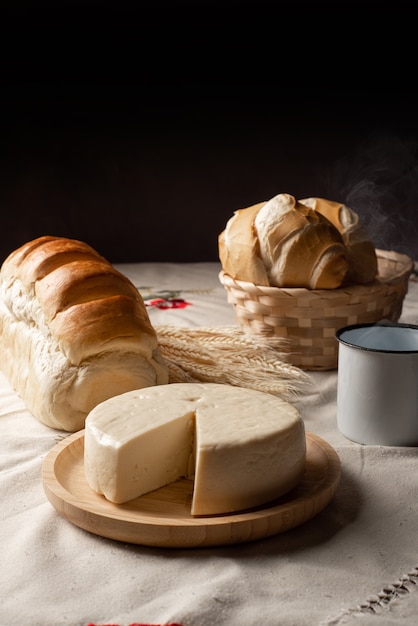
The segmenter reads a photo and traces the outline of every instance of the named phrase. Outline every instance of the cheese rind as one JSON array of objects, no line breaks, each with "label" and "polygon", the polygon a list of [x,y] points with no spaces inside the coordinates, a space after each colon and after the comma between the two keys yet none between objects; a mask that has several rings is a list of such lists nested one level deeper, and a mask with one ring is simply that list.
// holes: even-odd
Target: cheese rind
[{"label": "cheese rind", "polygon": [[248,389],[213,383],[180,383],[151,387],[126,393],[103,402],[94,408],[87,417],[85,431],[85,474],[89,486],[112,502],[123,503],[187,476],[195,478],[191,511],[194,516],[230,513],[260,505],[279,497],[297,485],[304,470],[306,450],[304,424],[297,409],[289,403],[272,395]]}]

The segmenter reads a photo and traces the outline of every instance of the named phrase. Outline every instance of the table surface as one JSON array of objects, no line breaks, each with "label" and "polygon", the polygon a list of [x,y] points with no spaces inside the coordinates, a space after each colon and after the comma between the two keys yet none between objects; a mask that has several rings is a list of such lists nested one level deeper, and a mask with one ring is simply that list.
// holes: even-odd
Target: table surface
[{"label": "table surface", "polygon": [[[265,539],[223,547],[167,549],[120,542],[89,533],[68,521],[56,511],[45,495],[41,475],[42,461],[65,434],[42,425],[28,413],[21,399],[12,390],[4,376],[0,375],[1,551],[4,565],[0,574],[0,626],[48,626],[100,624],[123,626],[138,624],[197,626],[221,625],[326,626],[383,624],[415,625],[418,612],[418,534],[416,530],[418,507],[418,448],[404,447],[361,446],[342,437],[336,426],[337,371],[310,373],[312,383],[294,399],[303,417],[306,429],[330,443],[341,460],[341,480],[334,498],[322,512],[300,526]],[[166,324],[190,328],[235,325],[233,310],[218,277],[218,263],[173,264],[171,263],[118,265],[139,289],[147,302],[150,318],[155,327]],[[418,283],[412,275],[400,321],[418,324]]]}]

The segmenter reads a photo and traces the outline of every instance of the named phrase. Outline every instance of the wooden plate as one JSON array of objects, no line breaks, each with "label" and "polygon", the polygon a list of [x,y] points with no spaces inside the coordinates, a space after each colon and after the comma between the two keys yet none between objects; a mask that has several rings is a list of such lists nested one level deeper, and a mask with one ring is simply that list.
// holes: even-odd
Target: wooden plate
[{"label": "wooden plate", "polygon": [[54,446],[45,459],[42,466],[42,477],[45,493],[50,502],[61,515],[72,523],[92,533],[108,538],[124,542],[157,547],[178,548],[217,546],[248,542],[271,536],[302,524],[323,510],[335,494],[340,478],[340,460],[335,450],[326,442],[312,433],[307,433],[307,455],[305,472],[298,487],[286,495],[264,506],[229,515],[193,518],[190,513],[193,482],[184,479],[124,504],[114,504],[94,492],[87,484],[84,473],[84,431],[79,431]]}]

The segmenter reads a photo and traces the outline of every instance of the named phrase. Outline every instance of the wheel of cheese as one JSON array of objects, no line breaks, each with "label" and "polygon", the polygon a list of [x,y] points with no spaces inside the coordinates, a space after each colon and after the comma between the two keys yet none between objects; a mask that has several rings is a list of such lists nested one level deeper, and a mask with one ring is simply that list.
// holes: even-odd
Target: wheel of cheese
[{"label": "wheel of cheese", "polygon": [[191,513],[194,517],[230,513],[262,505],[288,492],[298,484],[305,467],[306,445],[304,424],[298,410],[288,402],[267,393],[217,383],[175,383],[131,391],[102,402],[91,411],[86,420],[84,461],[86,480],[92,489],[114,503],[124,503],[185,477],[194,479]]}]

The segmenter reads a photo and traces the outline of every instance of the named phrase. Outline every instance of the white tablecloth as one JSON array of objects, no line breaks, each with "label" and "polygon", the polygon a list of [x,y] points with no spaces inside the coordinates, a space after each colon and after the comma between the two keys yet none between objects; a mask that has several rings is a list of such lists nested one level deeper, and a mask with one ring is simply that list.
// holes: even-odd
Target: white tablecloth
[{"label": "white tablecloth", "polygon": [[[342,469],[341,481],[335,497],[323,511],[303,525],[265,540],[225,547],[194,549],[163,549],[123,543],[94,535],[72,524],[55,510],[45,495],[41,478],[42,461],[63,434],[39,423],[26,411],[23,403],[0,374],[1,529],[0,626],[86,626],[92,624],[125,626],[142,623],[157,625],[175,623],[185,626],[256,626],[322,626],[394,624],[417,626],[418,608],[418,448],[395,448],[357,445],[344,438],[336,428],[336,371],[312,373],[314,387],[295,401],[301,411],[307,429],[325,439],[339,453]],[[234,315],[218,276],[219,266],[215,263],[187,264],[161,264],[119,265],[152,304],[148,308],[152,323],[196,327],[234,324]],[[401,321],[418,324],[418,284],[412,278]]]}]

